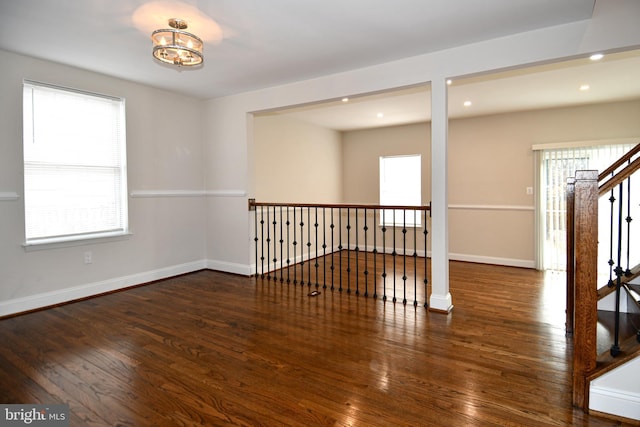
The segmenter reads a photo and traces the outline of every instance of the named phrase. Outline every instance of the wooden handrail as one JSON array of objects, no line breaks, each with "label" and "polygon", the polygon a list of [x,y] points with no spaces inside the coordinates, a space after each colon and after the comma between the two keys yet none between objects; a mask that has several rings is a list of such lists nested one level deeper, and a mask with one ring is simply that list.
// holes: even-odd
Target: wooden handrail
[{"label": "wooden handrail", "polygon": [[598,175],[598,182],[602,181],[609,176],[619,167],[630,160],[634,155],[640,152],[640,142],[628,152],[624,155],[602,172]]},{"label": "wooden handrail", "polygon": [[613,188],[621,183],[639,169],[640,169],[640,157],[639,157],[620,171],[613,177],[611,179],[600,185],[599,190],[599,197],[605,194]]},{"label": "wooden handrail", "polygon": [[408,210],[431,211],[431,205],[412,206],[400,205],[386,205],[364,204],[343,204],[297,203],[260,202],[256,202],[255,199],[249,199],[249,211],[254,207],[260,206],[265,207],[282,207],[305,208],[312,208],[316,207],[321,208],[366,209],[383,209],[387,210],[391,209],[400,210]]}]

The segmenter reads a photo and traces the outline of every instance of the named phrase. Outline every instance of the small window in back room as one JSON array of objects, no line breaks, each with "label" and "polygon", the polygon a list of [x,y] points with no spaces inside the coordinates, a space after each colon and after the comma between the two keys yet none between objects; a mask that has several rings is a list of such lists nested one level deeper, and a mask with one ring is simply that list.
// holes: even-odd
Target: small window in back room
[{"label": "small window in back room", "polygon": [[25,81],[23,87],[24,202],[25,206],[25,233],[27,245],[58,242],[128,234],[125,123],[125,103],[123,99],[29,81]]},{"label": "small window in back room", "polygon": [[[421,155],[401,155],[397,156],[380,156],[380,205],[409,206],[421,206]],[[381,225],[410,226],[421,226],[421,212],[407,211],[399,209],[384,209],[380,216]]]}]

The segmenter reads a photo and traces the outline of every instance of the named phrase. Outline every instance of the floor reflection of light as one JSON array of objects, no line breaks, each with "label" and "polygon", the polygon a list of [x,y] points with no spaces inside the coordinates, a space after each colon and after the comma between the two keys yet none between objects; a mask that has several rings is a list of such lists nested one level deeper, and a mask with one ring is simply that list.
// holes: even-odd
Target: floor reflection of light
[{"label": "floor reflection of light", "polygon": [[466,393],[470,396],[464,400],[464,411],[471,419],[475,419],[477,414],[477,408],[475,403],[480,399],[476,396],[477,390],[477,384],[475,380],[474,375],[468,372],[466,373],[467,377],[467,386]]},{"label": "floor reflection of light", "polygon": [[537,312],[537,317],[541,324],[540,326],[545,326],[551,338],[555,335],[556,339],[550,339],[539,343],[549,355],[548,363],[554,363],[554,357],[562,358],[566,356],[567,348],[571,340],[566,337],[566,271],[546,270],[544,273],[544,282],[539,299],[539,304],[540,308]]},{"label": "floor reflection of light", "polygon": [[378,377],[377,381],[378,387],[381,391],[388,392],[389,390],[389,366],[386,360],[382,361],[372,360],[369,366],[374,375],[377,375]]},{"label": "floor reflection of light", "polygon": [[554,325],[564,325],[566,318],[565,310],[566,308],[566,273],[563,271],[546,270],[544,273],[544,283],[540,298],[539,305],[544,308],[539,311],[539,320]]},{"label": "floor reflection of light", "polygon": [[361,425],[358,421],[357,415],[358,411],[358,407],[351,402],[347,402],[346,406],[348,408],[344,415],[344,419],[340,425],[348,426],[352,426]]}]

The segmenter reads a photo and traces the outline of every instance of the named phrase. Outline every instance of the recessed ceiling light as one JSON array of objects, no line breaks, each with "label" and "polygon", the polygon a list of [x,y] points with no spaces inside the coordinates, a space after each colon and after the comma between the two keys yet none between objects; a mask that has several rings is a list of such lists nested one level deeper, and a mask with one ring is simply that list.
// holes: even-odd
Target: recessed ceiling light
[{"label": "recessed ceiling light", "polygon": [[600,53],[597,53],[590,56],[590,60],[595,61],[601,60],[604,56],[604,55]]},{"label": "recessed ceiling light", "polygon": [[344,103],[348,102],[349,100],[349,98],[347,97],[343,97],[341,101]]},{"label": "recessed ceiling light", "polygon": [[447,85],[451,85],[452,84],[452,80],[450,79],[449,78],[446,82]]},{"label": "recessed ceiling light", "polygon": [[579,87],[580,92],[581,91],[587,91],[591,88],[590,87],[588,84],[584,84]]},{"label": "recessed ceiling light", "polygon": [[381,112],[379,112],[378,114],[377,112],[377,117],[379,118],[383,118],[384,116],[385,115]]},{"label": "recessed ceiling light", "polygon": [[466,107],[468,107],[472,105],[472,102],[470,101],[466,101],[462,104]]}]

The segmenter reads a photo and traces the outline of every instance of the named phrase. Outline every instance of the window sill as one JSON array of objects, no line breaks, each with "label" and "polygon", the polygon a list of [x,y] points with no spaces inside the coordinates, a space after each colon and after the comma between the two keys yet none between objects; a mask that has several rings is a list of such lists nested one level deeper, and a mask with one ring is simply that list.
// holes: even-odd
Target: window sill
[{"label": "window sill", "polygon": [[71,240],[59,239],[43,239],[26,242],[22,245],[26,253],[27,252],[70,247],[79,246],[116,241],[128,240],[133,234],[129,232],[119,232],[117,233],[103,233],[81,237],[76,237]]}]

